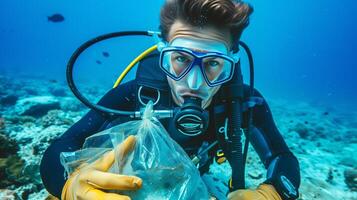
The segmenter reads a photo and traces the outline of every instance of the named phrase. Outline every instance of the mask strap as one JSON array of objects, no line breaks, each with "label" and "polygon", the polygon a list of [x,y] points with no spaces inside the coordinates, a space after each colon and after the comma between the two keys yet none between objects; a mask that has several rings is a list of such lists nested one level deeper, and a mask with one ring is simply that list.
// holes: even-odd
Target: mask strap
[{"label": "mask strap", "polygon": [[237,63],[240,61],[241,55],[241,51],[239,51],[235,53],[233,52],[235,51],[231,51],[229,55],[232,59],[233,57],[234,62]]},{"label": "mask strap", "polygon": [[163,41],[161,41],[157,43],[157,50],[160,52],[166,47],[168,46],[168,43]]},{"label": "mask strap", "polygon": [[164,48],[168,46],[168,43],[161,38],[161,32],[155,31],[150,31],[149,34],[154,38],[155,42],[157,45],[157,49],[160,53],[163,49]]}]

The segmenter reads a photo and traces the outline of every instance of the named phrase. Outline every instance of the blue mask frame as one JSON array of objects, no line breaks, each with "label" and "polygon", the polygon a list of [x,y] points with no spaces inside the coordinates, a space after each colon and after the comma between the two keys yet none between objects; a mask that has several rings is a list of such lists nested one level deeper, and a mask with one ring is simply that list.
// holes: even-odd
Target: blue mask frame
[{"label": "blue mask frame", "polygon": [[[161,49],[160,58],[159,64],[161,69],[165,72],[165,74],[174,80],[177,81],[181,80],[182,78],[188,74],[195,65],[198,65],[208,86],[213,87],[224,84],[225,83],[231,80],[233,76],[235,68],[235,64],[239,62],[239,56],[233,57],[233,58],[222,53],[218,52],[202,52],[194,51],[190,49],[182,47],[171,46],[169,47],[165,47]],[[203,67],[202,62],[203,59],[209,57],[213,57],[211,56],[222,58],[228,61],[232,64],[232,68],[231,69],[230,74],[227,79],[226,79],[212,83],[208,78],[206,74]],[[163,65],[164,54],[171,51],[180,52],[182,52],[188,54],[194,57],[194,61],[191,63],[189,67],[187,67],[183,73],[177,77],[171,74]]]}]

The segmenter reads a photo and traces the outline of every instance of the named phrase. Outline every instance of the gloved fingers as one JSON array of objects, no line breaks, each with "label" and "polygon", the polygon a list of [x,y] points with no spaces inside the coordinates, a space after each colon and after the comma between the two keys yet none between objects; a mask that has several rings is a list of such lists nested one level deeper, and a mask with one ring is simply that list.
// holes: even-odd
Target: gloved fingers
[{"label": "gloved fingers", "polygon": [[242,190],[237,190],[233,192],[229,193],[228,198],[230,200],[282,200],[279,195],[276,191],[272,185],[264,184],[263,184],[259,186],[257,190],[246,189]]},{"label": "gloved fingers", "polygon": [[273,185],[267,184],[262,184],[257,188],[257,192],[258,192],[267,199],[281,200],[281,198],[277,191],[275,189]]},{"label": "gloved fingers", "polygon": [[108,189],[127,190],[135,190],[141,188],[142,184],[142,180],[138,177],[134,176],[129,176],[116,174],[105,172],[95,170],[88,173],[84,181],[96,188],[110,190]]},{"label": "gloved fingers", "polygon": [[132,199],[128,196],[118,194],[110,193],[105,193],[105,195],[103,199],[106,200],[130,200]]},{"label": "gloved fingers", "polygon": [[230,192],[227,197],[229,200],[234,200],[235,199],[234,196],[235,198],[238,194],[239,192],[239,190],[235,190],[237,191]]},{"label": "gloved fingers", "polygon": [[91,189],[87,191],[84,196],[79,198],[79,199],[94,200],[130,200],[131,198],[127,196],[118,194],[111,193],[107,193],[98,189]]},{"label": "gloved fingers", "polygon": [[241,190],[237,190],[228,194],[228,199],[231,200],[263,200],[260,195],[256,193],[252,190],[247,189],[243,189]]},{"label": "gloved fingers", "polygon": [[[96,161],[94,162],[92,166],[96,169],[102,171],[108,171],[109,168],[113,165],[115,158],[115,154],[114,150],[111,150]],[[122,155],[125,155],[130,152],[133,148],[135,144],[136,140],[134,136],[129,136],[129,137],[125,139],[122,143],[118,145],[119,151],[125,153]]]},{"label": "gloved fingers", "polygon": [[262,184],[260,185],[259,185],[257,189],[264,190],[271,190],[275,191],[275,189],[273,185],[267,184]]},{"label": "gloved fingers", "polygon": [[117,150],[119,154],[119,157],[122,159],[126,157],[134,148],[136,141],[136,140],[135,136],[131,136],[133,135],[130,136],[119,145],[117,146]]},{"label": "gloved fingers", "polygon": [[74,176],[77,176],[72,174],[70,178],[66,181],[64,186],[63,186],[61,195],[61,199],[65,200],[69,200],[74,198],[71,198],[71,196],[73,192],[73,187],[74,189],[73,182],[75,181],[76,177]]}]

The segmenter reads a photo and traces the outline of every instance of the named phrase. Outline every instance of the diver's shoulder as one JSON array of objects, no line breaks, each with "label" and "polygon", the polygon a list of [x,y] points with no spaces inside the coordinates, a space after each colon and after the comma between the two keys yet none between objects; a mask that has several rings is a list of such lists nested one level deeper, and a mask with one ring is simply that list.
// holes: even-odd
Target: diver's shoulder
[{"label": "diver's shoulder", "polygon": [[[136,80],[133,80],[120,84],[116,87],[109,90],[108,91],[103,97],[102,100],[106,102],[109,101],[109,102],[116,101],[124,96],[127,97],[132,96],[132,94],[135,94],[136,88]],[[112,100],[108,100],[111,99],[113,99]]]},{"label": "diver's shoulder", "polygon": [[[250,95],[250,85],[246,84],[243,85],[244,95],[245,97],[249,97]],[[260,90],[256,88],[254,88],[254,92],[253,96],[258,97],[264,98]]]},{"label": "diver's shoulder", "polygon": [[137,81],[135,80],[130,80],[130,81],[123,83],[112,89],[112,91],[117,92],[121,91],[120,92],[126,91],[126,92],[135,90],[136,89]]}]

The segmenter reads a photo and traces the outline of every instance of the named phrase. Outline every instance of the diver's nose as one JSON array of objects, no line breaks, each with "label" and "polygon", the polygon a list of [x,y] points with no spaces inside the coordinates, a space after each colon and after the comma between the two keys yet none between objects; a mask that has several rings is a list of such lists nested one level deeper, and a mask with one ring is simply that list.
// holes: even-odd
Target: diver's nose
[{"label": "diver's nose", "polygon": [[187,74],[187,81],[188,87],[192,90],[198,90],[204,82],[204,78],[199,66],[193,66],[192,70]]}]

